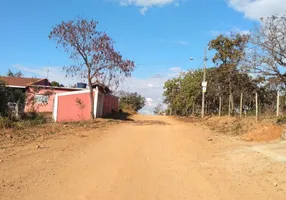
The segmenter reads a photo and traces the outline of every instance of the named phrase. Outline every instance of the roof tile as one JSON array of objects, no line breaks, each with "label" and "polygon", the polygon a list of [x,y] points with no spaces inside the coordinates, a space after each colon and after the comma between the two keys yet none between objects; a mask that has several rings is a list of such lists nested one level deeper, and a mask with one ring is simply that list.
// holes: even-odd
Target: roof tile
[{"label": "roof tile", "polygon": [[13,85],[14,86],[25,87],[29,85],[32,85],[44,79],[34,78],[30,78],[16,77],[12,77],[0,76],[0,81],[6,82],[4,83],[7,85],[11,85],[9,86]]}]

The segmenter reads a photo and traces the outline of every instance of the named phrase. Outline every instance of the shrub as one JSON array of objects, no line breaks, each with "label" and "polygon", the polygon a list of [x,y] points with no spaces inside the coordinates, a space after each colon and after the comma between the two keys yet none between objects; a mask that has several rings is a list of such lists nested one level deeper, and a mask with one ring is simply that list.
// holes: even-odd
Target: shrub
[{"label": "shrub", "polygon": [[6,117],[0,117],[0,129],[8,128],[12,128],[13,126],[13,121],[10,119]]},{"label": "shrub", "polygon": [[280,117],[279,120],[278,118],[276,123],[279,124],[285,124],[286,122],[286,117],[284,116]]},{"label": "shrub", "polygon": [[0,129],[9,128],[22,129],[33,126],[44,124],[48,121],[47,120],[44,114],[38,113],[29,113],[24,115],[23,119],[17,121],[17,120],[12,118],[6,117],[0,117]]},{"label": "shrub", "polygon": [[121,109],[129,111],[133,111],[137,112],[138,111],[145,106],[146,102],[145,98],[139,94],[135,92],[136,93],[124,93],[120,98],[119,106],[120,108]]}]

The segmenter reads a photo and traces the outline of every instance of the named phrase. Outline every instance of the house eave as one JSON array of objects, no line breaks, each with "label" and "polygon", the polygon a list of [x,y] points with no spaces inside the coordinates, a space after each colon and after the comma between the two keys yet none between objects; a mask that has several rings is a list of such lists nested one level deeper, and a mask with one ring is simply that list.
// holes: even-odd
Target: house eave
[{"label": "house eave", "polygon": [[26,87],[25,86],[21,86],[11,85],[7,85],[7,87],[14,88],[20,88],[25,89]]},{"label": "house eave", "polygon": [[30,85],[26,87],[33,87],[31,88],[35,87],[37,88],[52,89],[66,90],[75,91],[79,91],[86,90],[86,88],[79,88],[63,87],[52,86],[36,85]]}]

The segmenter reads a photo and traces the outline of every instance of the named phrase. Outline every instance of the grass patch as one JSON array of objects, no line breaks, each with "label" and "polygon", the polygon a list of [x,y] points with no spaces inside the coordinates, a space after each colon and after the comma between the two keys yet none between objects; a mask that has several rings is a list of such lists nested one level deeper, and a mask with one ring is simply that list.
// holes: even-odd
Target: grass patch
[{"label": "grass patch", "polygon": [[283,117],[278,118],[276,123],[279,124],[286,124],[286,116],[281,116]]},{"label": "grass patch", "polygon": [[38,113],[27,113],[29,114],[25,114],[22,119],[18,119],[6,117],[0,117],[0,129],[9,129],[11,128],[19,130],[23,130],[24,128],[33,127],[39,125],[41,125],[47,123],[47,118],[44,114]]}]

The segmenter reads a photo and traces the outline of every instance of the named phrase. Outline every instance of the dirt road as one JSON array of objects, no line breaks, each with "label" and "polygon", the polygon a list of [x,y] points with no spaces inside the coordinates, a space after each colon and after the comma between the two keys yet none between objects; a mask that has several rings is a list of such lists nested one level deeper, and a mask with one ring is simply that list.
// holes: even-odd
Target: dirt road
[{"label": "dirt road", "polygon": [[67,137],[46,141],[40,144],[42,148],[35,148],[35,144],[7,151],[3,161],[0,165],[0,199],[43,200],[153,200],[179,200],[183,199],[198,200],[204,199],[219,200],[232,200],[241,199],[248,200],[257,199],[264,200],[269,199],[286,200],[286,164],[275,162],[250,149],[248,145],[228,136],[218,135],[194,123],[185,123],[166,117],[147,117],[137,116],[134,122],[124,123],[113,126],[107,130],[99,133],[95,131],[77,134]]}]

